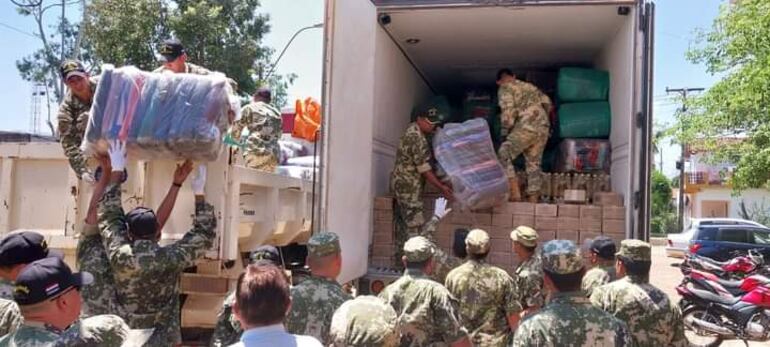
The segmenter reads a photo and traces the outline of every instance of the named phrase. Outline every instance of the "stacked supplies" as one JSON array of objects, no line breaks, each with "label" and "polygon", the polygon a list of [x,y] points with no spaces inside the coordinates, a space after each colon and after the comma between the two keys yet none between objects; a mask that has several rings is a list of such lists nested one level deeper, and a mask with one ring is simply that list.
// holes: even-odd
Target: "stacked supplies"
[{"label": "stacked supplies", "polygon": [[463,209],[477,210],[492,207],[507,200],[509,191],[508,180],[502,168],[497,159],[490,137],[489,129],[485,120],[477,118],[463,123],[449,123],[434,136],[433,144],[435,156],[440,166],[444,169],[451,180],[455,197]]},{"label": "stacked supplies", "polygon": [[129,153],[139,159],[190,159],[198,161],[215,161],[222,149],[223,136],[231,122],[228,112],[238,112],[238,101],[224,75],[162,74],[145,72],[131,66],[118,68],[105,64],[95,95],[90,117],[82,147],[87,153],[106,153],[109,141],[117,139],[126,142]]},{"label": "stacked supplies", "polygon": [[598,139],[564,139],[559,146],[559,154],[556,159],[556,171],[564,173],[572,172],[583,173],[605,173],[609,174],[611,154],[610,143],[608,140]]}]

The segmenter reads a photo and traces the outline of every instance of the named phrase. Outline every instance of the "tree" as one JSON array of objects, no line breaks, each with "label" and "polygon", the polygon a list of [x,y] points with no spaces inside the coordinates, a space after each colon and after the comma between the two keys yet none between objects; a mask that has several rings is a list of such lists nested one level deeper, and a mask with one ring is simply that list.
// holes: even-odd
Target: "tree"
[{"label": "tree", "polygon": [[[770,2],[765,0],[743,0],[733,5],[724,5],[711,30],[699,34],[697,47],[688,52],[688,57],[692,62],[705,64],[709,73],[725,76],[706,92],[689,103],[689,113],[678,115],[675,134],[682,143],[696,143],[707,151],[712,153],[711,160],[716,163],[729,162],[736,164],[736,169],[729,182],[736,192],[749,188],[770,187],[770,91],[767,87],[770,83]],[[743,141],[724,142],[719,140],[725,137],[742,137]]]},{"label": "tree", "polygon": [[677,220],[672,200],[672,188],[669,180],[660,170],[655,170],[652,175],[652,181],[651,192],[652,196],[651,227],[653,233],[660,234],[664,234],[673,232],[677,232]]}]

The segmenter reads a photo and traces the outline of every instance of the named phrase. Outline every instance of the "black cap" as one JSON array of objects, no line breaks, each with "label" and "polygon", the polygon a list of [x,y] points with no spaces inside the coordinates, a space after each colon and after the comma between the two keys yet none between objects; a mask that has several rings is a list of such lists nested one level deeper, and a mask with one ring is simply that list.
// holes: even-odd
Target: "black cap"
[{"label": "black cap", "polygon": [[14,233],[8,235],[0,241],[0,266],[12,266],[20,264],[27,264],[50,256],[63,257],[62,253],[55,251],[49,249],[44,236],[36,232],[28,231],[23,231]]},{"label": "black cap", "polygon": [[69,77],[74,76],[79,76],[84,78],[88,77],[84,67],[81,62],[74,60],[64,60],[60,66],[60,73],[63,80],[66,81]]},{"label": "black cap", "polygon": [[159,53],[160,55],[159,60],[163,62],[169,62],[173,61],[186,52],[184,47],[180,41],[176,39],[168,39],[161,44],[159,48]]},{"label": "black cap", "polygon": [[259,247],[255,250],[251,252],[249,259],[252,264],[263,261],[269,262],[275,265],[280,267],[282,264],[281,258],[278,250],[276,247],[268,245],[264,245]]},{"label": "black cap", "polygon": [[613,240],[605,236],[599,236],[592,241],[589,248],[590,251],[597,254],[604,259],[613,259],[615,255],[616,251],[616,246]]},{"label": "black cap", "polygon": [[155,212],[151,209],[144,207],[138,207],[130,211],[126,216],[126,220],[128,225],[129,233],[134,236],[142,238],[150,237],[156,235],[158,227],[158,221]]},{"label": "black cap", "polygon": [[50,257],[35,261],[27,265],[19,274],[15,282],[13,297],[16,302],[20,305],[32,305],[57,297],[73,286],[78,288],[82,286],[91,284],[93,281],[93,277],[89,272],[72,273],[70,269],[61,258]]}]

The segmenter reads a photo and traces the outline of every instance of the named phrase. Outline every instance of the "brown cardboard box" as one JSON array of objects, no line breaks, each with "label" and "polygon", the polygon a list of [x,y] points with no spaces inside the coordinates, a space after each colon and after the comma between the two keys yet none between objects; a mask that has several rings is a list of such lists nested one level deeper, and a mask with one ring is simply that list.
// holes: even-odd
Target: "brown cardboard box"
[{"label": "brown cardboard box", "polygon": [[491,222],[492,226],[505,227],[511,227],[513,222],[513,216],[510,214],[497,214],[497,213],[492,215],[492,220]]},{"label": "brown cardboard box", "polygon": [[393,264],[393,258],[391,257],[372,257],[369,263],[369,267],[391,267]]},{"label": "brown cardboard box", "polygon": [[558,226],[558,217],[545,217],[535,216],[535,228],[538,232],[541,230],[557,230]]},{"label": "brown cardboard box", "polygon": [[566,231],[575,231],[575,232],[579,231],[580,225],[580,218],[564,217],[557,217],[557,232]]},{"label": "brown cardboard box", "polygon": [[510,238],[504,239],[500,239],[494,238],[496,239],[490,239],[490,252],[512,252],[512,246]]},{"label": "brown cardboard box", "polygon": [[612,239],[616,244],[619,250],[620,245],[620,242],[625,239],[625,234],[623,233],[603,233],[603,235],[608,237]]},{"label": "brown cardboard box", "polygon": [[510,267],[512,263],[512,255],[510,251],[508,252],[491,252],[488,257],[490,263],[497,266]]},{"label": "brown cardboard box", "polygon": [[390,257],[394,255],[394,246],[390,245],[373,245],[372,249],[372,253],[371,256],[374,257]]},{"label": "brown cardboard box", "polygon": [[375,221],[378,222],[386,222],[391,221],[392,223],[394,216],[394,212],[391,210],[376,210],[375,213]]},{"label": "brown cardboard box", "polygon": [[544,230],[538,229],[537,228],[538,238],[538,243],[540,244],[556,239],[556,235],[558,233],[554,230],[542,229]]},{"label": "brown cardboard box", "polygon": [[392,233],[374,233],[373,238],[373,244],[378,245],[392,245],[394,241]]},{"label": "brown cardboard box", "polygon": [[491,239],[496,240],[501,240],[505,239],[510,240],[510,234],[514,228],[510,227],[494,227],[490,230],[487,230]]},{"label": "brown cardboard box", "polygon": [[535,210],[535,215],[539,217],[557,217],[558,215],[558,206],[553,204],[537,204]]},{"label": "brown cardboard box", "polygon": [[604,233],[625,234],[625,220],[618,220],[604,219],[602,225],[602,232]]},{"label": "brown cardboard box", "polygon": [[393,206],[393,198],[391,197],[376,197],[374,203],[374,209],[377,210],[392,210]]},{"label": "brown cardboard box", "polygon": [[513,218],[513,228],[517,227],[522,225],[527,226],[534,228],[535,226],[535,216],[533,215],[514,215]]},{"label": "brown cardboard box", "polygon": [[580,219],[580,231],[583,232],[590,232],[601,233],[602,229],[602,220],[600,219]]},{"label": "brown cardboard box", "polygon": [[602,220],[602,208],[598,206],[586,205],[582,205],[584,206],[580,206],[580,216],[581,220],[585,219]]},{"label": "brown cardboard box", "polygon": [[623,198],[622,194],[617,193],[613,192],[596,192],[594,195],[594,199],[593,204],[599,206],[618,206],[622,207],[624,205]]},{"label": "brown cardboard box", "polygon": [[493,207],[493,213],[502,214],[512,214],[513,207],[513,203],[509,202],[504,202],[499,205]]},{"label": "brown cardboard box", "polygon": [[452,211],[448,217],[450,217],[450,221],[454,224],[466,225],[470,225],[473,224],[473,218],[471,213],[456,211]]},{"label": "brown cardboard box", "polygon": [[527,215],[527,216],[536,214],[535,213],[535,204],[526,202],[513,202],[512,205],[511,213],[515,215]]},{"label": "brown cardboard box", "polygon": [[601,209],[603,209],[602,215],[605,220],[609,219],[624,220],[626,211],[625,207],[619,206],[605,206]]},{"label": "brown cardboard box", "polygon": [[579,234],[579,241],[578,246],[582,246],[587,240],[591,240],[601,235],[601,233],[595,232],[585,232],[581,231]]},{"label": "brown cardboard box", "polygon": [[576,243],[578,242],[579,238],[579,233],[578,231],[568,230],[560,230],[556,232],[556,235],[557,239],[568,240],[570,240]]},{"label": "brown cardboard box", "polygon": [[578,205],[560,204],[558,206],[558,217],[564,217],[579,218],[580,216],[580,206]]},{"label": "brown cardboard box", "polygon": [[389,221],[387,222],[375,222],[373,232],[374,230],[374,234],[382,234],[386,233],[391,235],[394,231],[393,223]]},{"label": "brown cardboard box", "polygon": [[473,213],[471,214],[472,220],[472,225],[493,225],[492,221],[493,215],[490,213]]}]

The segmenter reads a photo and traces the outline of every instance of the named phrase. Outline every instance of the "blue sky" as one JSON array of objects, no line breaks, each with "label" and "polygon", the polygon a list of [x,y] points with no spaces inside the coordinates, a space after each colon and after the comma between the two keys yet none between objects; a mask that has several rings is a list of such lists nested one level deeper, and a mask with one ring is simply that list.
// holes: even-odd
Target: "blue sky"
[{"label": "blue sky", "polygon": [[[685,59],[685,52],[690,47],[696,28],[709,28],[723,0],[657,0],[655,60],[655,116],[657,120],[669,123],[673,121],[673,114],[677,107],[666,95],[665,87],[709,87],[717,80],[706,73],[702,66],[693,65]],[[0,80],[4,81],[0,86],[0,104],[5,105],[0,121],[0,130],[29,130],[29,118],[31,85],[20,78],[15,66],[15,61],[38,48],[40,42],[35,38],[6,26],[11,26],[25,33],[32,33],[35,25],[31,19],[17,15],[10,1],[0,1],[0,60]],[[297,73],[299,77],[289,91],[290,100],[312,96],[320,99],[322,66],[322,29],[313,29],[302,33],[289,48],[277,68],[278,73]],[[265,38],[264,44],[280,51],[296,30],[323,21],[323,0],[263,0],[260,11],[270,13],[272,30]],[[669,176],[676,174],[674,164],[678,155],[678,149],[670,146],[663,146],[664,170]],[[67,9],[73,13],[80,10],[76,4]]]}]

